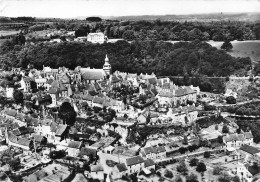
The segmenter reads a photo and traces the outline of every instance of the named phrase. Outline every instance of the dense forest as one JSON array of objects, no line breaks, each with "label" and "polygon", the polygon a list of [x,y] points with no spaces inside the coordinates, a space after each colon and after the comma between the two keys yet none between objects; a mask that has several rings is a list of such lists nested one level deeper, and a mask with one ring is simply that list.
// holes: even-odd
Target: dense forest
[{"label": "dense forest", "polygon": [[122,40],[115,43],[93,44],[88,42],[84,43],[77,42],[47,43],[42,43],[21,45],[17,45],[12,41],[7,41],[0,47],[1,61],[2,68],[9,69],[13,66],[26,68],[28,64],[32,64],[36,69],[42,69],[43,65],[55,68],[63,66],[73,69],[77,66],[96,68],[102,68],[104,62],[105,54],[108,54],[113,71],[119,70],[124,72],[149,73],[153,72],[159,76],[176,76],[181,75],[194,76],[198,75],[217,76],[227,76],[238,73],[242,74],[247,72],[250,68],[251,64],[250,58],[235,58],[226,53],[224,50],[219,50],[205,42],[198,41],[198,40],[191,42],[179,42],[174,44],[162,41],[134,41],[130,43]]},{"label": "dense forest", "polygon": [[[156,20],[154,21],[133,21],[111,22],[99,22],[91,24],[80,25],[76,30],[75,35],[78,36],[86,36],[90,32],[103,32],[110,38],[122,38],[129,41],[136,40],[152,40],[177,41],[181,40],[184,41],[192,41],[197,39],[202,40],[212,40],[216,41],[233,40],[252,40],[260,38],[260,25],[250,22],[232,22],[228,21],[210,22],[184,22],[164,21]],[[68,28],[64,23],[62,28]],[[68,25],[72,27],[72,24]]]},{"label": "dense forest", "polygon": [[69,31],[75,31],[75,37],[86,36],[92,32],[103,32],[110,39],[124,39],[130,41],[137,40],[141,41],[146,40],[153,40],[157,41],[161,40],[166,41],[192,41],[197,39],[202,41],[211,40],[217,41],[234,40],[251,40],[260,39],[260,24],[252,22],[230,21],[223,21],[201,22],[188,22],[166,21],[154,20],[156,21],[125,21],[117,22],[119,21],[106,20],[95,22],[90,21],[74,20],[69,20],[67,21],[49,22],[45,24],[37,24],[29,26],[24,32],[31,32],[44,30],[49,29],[56,29],[58,30],[63,29]]}]

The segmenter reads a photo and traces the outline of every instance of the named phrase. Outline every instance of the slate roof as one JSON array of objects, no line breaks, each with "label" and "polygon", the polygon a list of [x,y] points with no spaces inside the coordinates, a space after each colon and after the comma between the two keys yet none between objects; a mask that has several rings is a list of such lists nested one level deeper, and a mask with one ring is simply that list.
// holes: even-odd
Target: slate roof
[{"label": "slate roof", "polygon": [[91,170],[89,171],[94,172],[104,171],[103,167],[99,164],[97,165],[90,166],[90,168]]},{"label": "slate roof", "polygon": [[246,139],[250,139],[254,137],[253,136],[251,132],[244,132],[244,135]]},{"label": "slate roof", "polygon": [[29,133],[29,132],[28,128],[27,128],[23,126],[21,127],[20,127],[12,131],[13,134],[17,136],[23,135]]},{"label": "slate roof", "polygon": [[145,165],[145,167],[149,167],[155,165],[155,163],[152,159],[148,159],[144,161]]},{"label": "slate roof", "polygon": [[86,69],[82,75],[82,78],[85,80],[100,80],[104,79],[105,75],[105,73],[103,69]]},{"label": "slate roof", "polygon": [[8,133],[8,139],[13,143],[14,143],[25,146],[29,147],[29,146],[31,142],[31,140],[29,140],[26,138],[20,138],[14,135],[13,133],[9,132]]},{"label": "slate roof", "polygon": [[21,121],[22,121],[25,116],[25,114],[21,113],[17,113],[16,118]]},{"label": "slate roof", "polygon": [[147,79],[148,83],[155,85],[153,84],[157,84],[157,79],[155,78],[149,78]]},{"label": "slate roof", "polygon": [[41,135],[33,134],[32,136],[35,141],[35,142],[39,143],[42,142],[45,137]]},{"label": "slate roof", "polygon": [[128,170],[124,163],[119,163],[121,164],[117,164],[116,166],[119,172],[123,172]]},{"label": "slate roof", "polygon": [[146,155],[151,153],[155,153],[156,152],[153,147],[147,147],[142,150],[144,151]]},{"label": "slate roof", "polygon": [[166,152],[166,150],[164,146],[158,146],[160,147],[155,147],[155,148],[157,151],[157,153]]},{"label": "slate roof", "polygon": [[10,116],[15,117],[17,114],[16,110],[11,109],[7,109],[6,112],[6,114]]},{"label": "slate roof", "polygon": [[50,94],[55,94],[59,92],[59,89],[55,88],[50,88],[48,92]]},{"label": "slate roof", "polygon": [[82,143],[78,141],[71,141],[68,143],[68,147],[71,148],[80,149]]},{"label": "slate roof", "polygon": [[240,141],[244,141],[245,139],[244,134],[239,134],[237,135],[239,140]]},{"label": "slate roof", "polygon": [[173,93],[164,91],[161,91],[159,94],[159,96],[164,97],[172,98],[174,96]]},{"label": "slate roof", "polygon": [[82,98],[83,100],[92,101],[94,97],[95,96],[92,96],[89,94],[85,95],[84,94]]},{"label": "slate roof", "polygon": [[93,148],[87,147],[83,147],[82,149],[81,147],[81,152],[79,152],[83,155],[87,155],[88,156],[93,155],[95,157],[97,154],[97,150]]},{"label": "slate roof", "polygon": [[101,90],[101,88],[99,84],[100,83],[95,82],[94,85],[94,86],[96,90],[97,91]]},{"label": "slate roof", "polygon": [[111,79],[112,84],[113,83],[117,83],[121,81],[117,76],[113,75]]},{"label": "slate roof", "polygon": [[246,152],[252,155],[260,152],[260,150],[257,148],[247,145],[244,145],[239,149]]},{"label": "slate roof", "polygon": [[240,141],[240,139],[237,134],[230,134],[229,136],[225,136],[224,135],[223,140],[227,142],[236,141]]},{"label": "slate roof", "polygon": [[63,135],[63,134],[66,130],[67,129],[67,125],[59,124],[57,127],[56,131],[55,136],[59,136]]},{"label": "slate roof", "polygon": [[104,103],[105,99],[100,97],[95,97],[94,96],[93,103],[102,104]]},{"label": "slate roof", "polygon": [[134,157],[126,159],[126,162],[127,166],[130,166],[142,163],[144,162],[144,160],[141,156],[138,156]]}]

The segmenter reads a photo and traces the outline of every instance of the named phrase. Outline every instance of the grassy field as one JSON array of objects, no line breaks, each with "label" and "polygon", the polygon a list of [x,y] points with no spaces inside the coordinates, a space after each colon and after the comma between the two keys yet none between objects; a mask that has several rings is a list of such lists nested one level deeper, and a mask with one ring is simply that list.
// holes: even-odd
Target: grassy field
[{"label": "grassy field", "polygon": [[11,30],[2,30],[4,31],[0,31],[0,36],[4,36],[11,35],[19,33],[19,31]]},{"label": "grassy field", "polygon": [[[253,40],[251,41],[232,41],[233,48],[231,52],[229,52],[229,54],[235,57],[249,57],[251,58],[253,62],[259,62],[260,60],[260,40]],[[224,42],[220,42],[210,41],[208,43],[217,48],[220,49],[220,48],[223,43]]]}]

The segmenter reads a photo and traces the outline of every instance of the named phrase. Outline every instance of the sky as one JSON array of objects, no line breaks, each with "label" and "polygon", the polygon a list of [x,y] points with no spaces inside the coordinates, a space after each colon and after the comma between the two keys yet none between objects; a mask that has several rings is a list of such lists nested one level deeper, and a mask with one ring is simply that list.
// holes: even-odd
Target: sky
[{"label": "sky", "polygon": [[0,0],[0,16],[16,17],[19,16],[45,17],[66,18],[74,18],[82,16],[127,16],[134,15],[132,16],[141,15],[178,15],[193,14],[216,13],[224,12],[223,13],[260,12],[260,0]]}]

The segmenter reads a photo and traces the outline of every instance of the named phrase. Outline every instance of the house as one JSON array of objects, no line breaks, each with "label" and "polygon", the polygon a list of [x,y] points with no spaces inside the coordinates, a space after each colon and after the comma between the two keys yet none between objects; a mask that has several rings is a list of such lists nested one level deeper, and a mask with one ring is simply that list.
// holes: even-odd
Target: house
[{"label": "house", "polygon": [[128,170],[125,164],[126,163],[120,163],[116,165],[115,165],[111,173],[112,178],[115,179],[122,179],[122,177],[128,175]]},{"label": "house", "polygon": [[252,175],[249,171],[247,167],[243,164],[239,162],[236,162],[232,163],[228,163],[221,166],[225,168],[223,169],[228,172],[231,176],[234,176],[235,175],[239,177],[241,181],[251,181],[253,176]]},{"label": "house", "polygon": [[141,156],[145,159],[151,159],[155,161],[161,160],[166,158],[166,150],[164,146],[159,146],[157,147],[148,147],[141,149]]},{"label": "house", "polygon": [[13,109],[6,109],[5,112],[6,117],[8,118],[15,119],[16,115],[17,115],[17,111]]},{"label": "house", "polygon": [[155,170],[155,164],[154,160],[150,159],[146,159],[144,162],[145,166],[145,168],[151,171],[151,170]]},{"label": "house", "polygon": [[89,182],[89,181],[84,174],[80,173],[77,173],[73,180],[70,182]]},{"label": "house", "polygon": [[179,108],[169,108],[169,109],[166,115],[173,120],[170,121],[173,123],[180,123],[182,125],[189,125],[197,120],[198,112],[195,106],[188,106],[184,107],[180,106]]},{"label": "house", "polygon": [[137,119],[138,123],[141,124],[141,123],[144,124],[147,122],[147,117],[142,114],[140,114]]},{"label": "house", "polygon": [[86,101],[88,105],[88,106],[92,106],[92,101],[93,103],[94,96],[92,96],[89,94],[85,95],[83,95],[82,99]]},{"label": "house", "polygon": [[12,87],[7,86],[6,89],[6,97],[9,98],[13,98],[13,96],[14,88]]},{"label": "house", "polygon": [[140,156],[136,156],[134,157],[128,158],[126,159],[126,163],[125,163],[128,169],[128,173],[130,174],[135,173],[139,173],[144,167],[144,159]]},{"label": "house", "polygon": [[14,135],[13,133],[9,132],[6,131],[6,142],[8,146],[12,146],[20,148],[26,150],[30,150],[34,148],[34,146],[33,141],[26,138],[20,138]]},{"label": "house", "polygon": [[106,41],[106,37],[105,37],[104,33],[100,32],[96,33],[89,33],[87,37],[87,41],[94,43],[100,43],[101,44],[105,42]]},{"label": "house", "polygon": [[33,81],[32,78],[28,77],[22,77],[21,81],[20,82],[21,86],[20,89],[21,89],[25,92],[29,92],[31,88],[31,81]]},{"label": "house", "polygon": [[45,89],[48,90],[49,89],[48,85],[50,84],[47,84],[47,79],[45,78],[36,78],[35,80],[37,87],[38,90],[40,87]]},{"label": "house", "polygon": [[244,137],[245,139],[244,143],[249,145],[253,145],[253,136],[251,131],[247,132],[244,132]]},{"label": "house", "polygon": [[156,153],[156,160],[161,160],[166,158],[166,150],[164,146],[157,146],[159,147],[155,147]]},{"label": "house", "polygon": [[241,146],[239,150],[240,151],[238,151],[242,158],[244,158],[244,161],[246,161],[250,163],[253,163],[255,160],[256,159],[258,158],[258,155],[256,155],[260,153],[260,149],[257,148],[249,145],[244,144],[246,145]]},{"label": "house", "polygon": [[36,144],[41,145],[46,145],[47,143],[47,138],[45,136],[34,134],[32,134],[32,139]]},{"label": "house", "polygon": [[23,126],[20,127],[13,130],[12,129],[12,133],[16,136],[21,137],[29,137],[31,132],[27,127]]},{"label": "house", "polygon": [[92,102],[92,107],[98,107],[103,108],[103,104],[105,100],[105,98],[103,98],[95,96]]},{"label": "house", "polygon": [[253,143],[253,136],[251,132],[244,132],[246,133],[236,134],[238,133],[232,134],[227,134],[227,135],[223,137],[223,143],[224,143],[227,150],[236,149],[246,144],[248,145],[252,145]]},{"label": "house", "polygon": [[98,164],[96,165],[94,165],[90,166],[90,174],[93,179],[105,180],[104,179],[104,170],[102,166],[103,165]]},{"label": "house", "polygon": [[121,87],[122,82],[116,75],[112,75],[110,78],[110,81],[113,88],[117,88]]},{"label": "house", "polygon": [[70,141],[68,144],[67,149],[68,155],[72,157],[77,157],[80,153],[80,149],[82,148],[83,144],[82,142],[76,141]]},{"label": "house", "polygon": [[155,151],[154,147],[145,147],[147,148],[142,148],[141,151],[141,156],[145,159],[149,159],[156,160],[157,156],[156,155],[156,149]]},{"label": "house", "polygon": [[68,127],[67,125],[59,124],[57,127],[55,134],[55,141],[60,141],[66,138],[68,134]]},{"label": "house", "polygon": [[172,92],[164,91],[160,91],[158,95],[156,96],[160,105],[166,105],[173,106],[174,102],[174,89]]},{"label": "house", "polygon": [[30,176],[25,177],[24,181],[27,182],[38,182],[55,181],[64,181],[69,178],[71,174],[68,168],[68,167],[58,164],[51,164],[47,166],[39,170],[38,170],[32,174],[28,175]]},{"label": "house", "polygon": [[85,158],[96,158],[97,156],[97,149],[93,147],[89,146],[87,147],[82,147],[80,152],[80,156],[81,155]]}]

